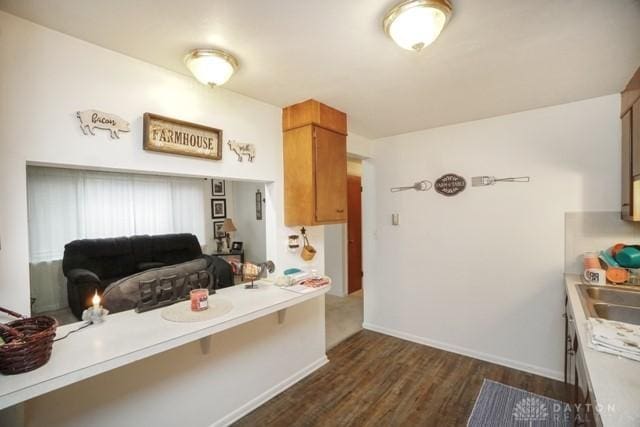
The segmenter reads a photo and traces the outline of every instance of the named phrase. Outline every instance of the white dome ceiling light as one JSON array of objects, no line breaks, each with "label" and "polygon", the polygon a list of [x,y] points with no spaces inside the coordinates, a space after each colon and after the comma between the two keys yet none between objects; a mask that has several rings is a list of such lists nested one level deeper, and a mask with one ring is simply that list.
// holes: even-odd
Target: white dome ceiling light
[{"label": "white dome ceiling light", "polygon": [[221,50],[213,49],[193,49],[184,59],[185,64],[197,80],[203,84],[213,87],[226,83],[238,68],[238,63],[236,59],[228,53]]},{"label": "white dome ceiling light", "polygon": [[448,0],[407,0],[397,5],[387,12],[383,22],[385,31],[400,47],[418,52],[430,44],[435,41],[450,18],[452,11],[452,7]]}]

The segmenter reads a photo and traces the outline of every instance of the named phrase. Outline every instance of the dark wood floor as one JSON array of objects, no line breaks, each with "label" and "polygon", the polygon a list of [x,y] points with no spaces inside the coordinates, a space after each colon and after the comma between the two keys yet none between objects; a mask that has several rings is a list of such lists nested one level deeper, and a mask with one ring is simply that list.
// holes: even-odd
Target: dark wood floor
[{"label": "dark wood floor", "polygon": [[465,426],[484,378],[496,381],[560,400],[566,400],[564,384],[556,381],[369,331],[362,331],[328,351],[330,363],[260,407],[237,422],[236,426],[455,426]]}]

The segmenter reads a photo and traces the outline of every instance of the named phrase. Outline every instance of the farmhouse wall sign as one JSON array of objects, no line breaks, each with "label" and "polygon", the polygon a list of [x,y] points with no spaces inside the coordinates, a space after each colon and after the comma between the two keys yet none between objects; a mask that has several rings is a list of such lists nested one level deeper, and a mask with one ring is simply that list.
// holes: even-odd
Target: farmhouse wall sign
[{"label": "farmhouse wall sign", "polygon": [[109,130],[111,139],[119,139],[119,132],[130,132],[130,124],[119,116],[102,112],[97,110],[85,110],[83,111],[78,111],[76,114],[80,121],[80,126],[82,131],[86,136],[88,131],[91,135],[95,135],[94,130],[95,128]]},{"label": "farmhouse wall sign", "polygon": [[243,161],[243,155],[246,155],[249,162],[253,162],[256,154],[255,150],[255,146],[253,144],[243,143],[239,143],[234,140],[229,140],[228,143],[230,150],[234,152],[237,155],[239,163]]},{"label": "farmhouse wall sign", "polygon": [[220,160],[222,156],[222,130],[214,128],[148,113],[143,115],[143,148],[147,150],[196,157],[200,157],[215,160]]},{"label": "farmhouse wall sign", "polygon": [[466,187],[466,180],[462,177],[458,175],[454,174],[445,174],[436,180],[434,186],[436,192],[445,196],[454,196],[458,194],[463,191]]}]

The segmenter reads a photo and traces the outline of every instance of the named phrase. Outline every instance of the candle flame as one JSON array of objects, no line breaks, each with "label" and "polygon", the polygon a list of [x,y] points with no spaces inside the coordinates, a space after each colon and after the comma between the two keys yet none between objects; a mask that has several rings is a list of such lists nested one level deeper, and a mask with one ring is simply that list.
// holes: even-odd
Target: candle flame
[{"label": "candle flame", "polygon": [[92,299],[92,303],[95,305],[99,305],[101,300],[99,294],[98,296],[97,289],[94,296]]}]

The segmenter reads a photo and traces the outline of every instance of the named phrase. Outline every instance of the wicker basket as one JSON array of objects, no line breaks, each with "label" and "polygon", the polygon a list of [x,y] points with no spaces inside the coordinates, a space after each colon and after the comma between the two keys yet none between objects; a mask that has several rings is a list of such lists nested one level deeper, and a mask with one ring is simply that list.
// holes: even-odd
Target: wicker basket
[{"label": "wicker basket", "polygon": [[52,316],[39,316],[27,318],[10,310],[0,307],[0,311],[20,319],[4,324],[0,323],[0,335],[6,344],[0,345],[0,373],[7,375],[22,373],[33,370],[47,363],[50,357],[58,323]]}]

